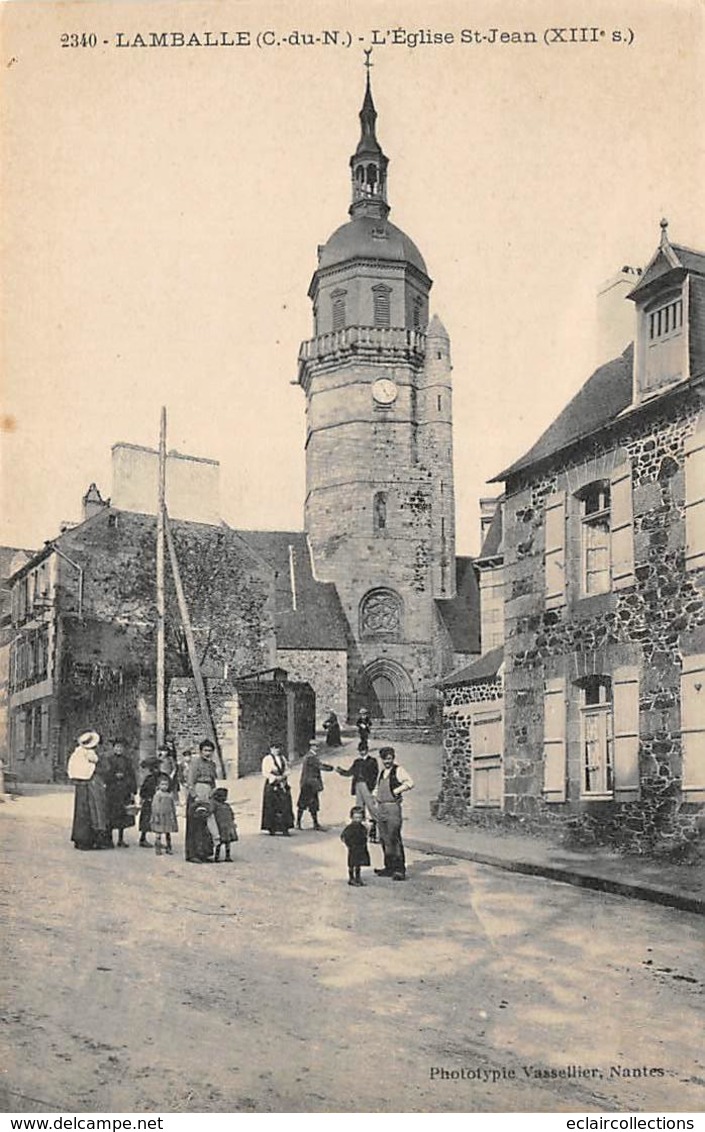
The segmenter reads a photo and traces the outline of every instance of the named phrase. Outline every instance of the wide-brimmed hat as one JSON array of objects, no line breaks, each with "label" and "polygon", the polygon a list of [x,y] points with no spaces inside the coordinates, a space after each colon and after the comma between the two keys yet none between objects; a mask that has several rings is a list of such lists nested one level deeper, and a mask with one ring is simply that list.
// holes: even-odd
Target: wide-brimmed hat
[{"label": "wide-brimmed hat", "polygon": [[85,732],[78,737],[78,744],[83,747],[91,749],[97,746],[100,742],[100,735],[96,731],[90,730]]}]

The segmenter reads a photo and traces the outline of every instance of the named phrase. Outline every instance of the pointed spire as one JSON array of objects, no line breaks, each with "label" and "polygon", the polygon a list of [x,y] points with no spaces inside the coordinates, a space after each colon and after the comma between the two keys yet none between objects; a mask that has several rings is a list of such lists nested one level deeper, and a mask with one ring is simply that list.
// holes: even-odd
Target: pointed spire
[{"label": "pointed spire", "polygon": [[668,223],[669,223],[667,218],[663,218],[660,223],[661,231],[660,243],[660,247],[664,247],[669,244],[668,231]]},{"label": "pointed spire", "polygon": [[350,160],[352,172],[352,203],[349,211],[352,217],[360,215],[384,219],[390,210],[386,198],[386,178],[388,162],[376,137],[376,126],[377,114],[371,90],[370,69],[373,65],[370,60],[371,49],[366,49],[365,54],[365,66],[367,71],[365,93],[360,113],[361,135],[355,153]]}]

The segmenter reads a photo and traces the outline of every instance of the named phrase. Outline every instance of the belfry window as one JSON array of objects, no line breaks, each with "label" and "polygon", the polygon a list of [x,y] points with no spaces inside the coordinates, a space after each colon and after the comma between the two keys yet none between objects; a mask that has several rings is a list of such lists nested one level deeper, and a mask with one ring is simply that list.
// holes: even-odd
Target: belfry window
[{"label": "belfry window", "polygon": [[344,329],[346,324],[346,307],[345,300],[346,292],[342,290],[336,290],[331,294],[332,302],[332,329],[335,331]]},{"label": "belfry window", "polygon": [[373,287],[374,315],[374,327],[389,327],[391,324],[391,288],[381,284]]}]

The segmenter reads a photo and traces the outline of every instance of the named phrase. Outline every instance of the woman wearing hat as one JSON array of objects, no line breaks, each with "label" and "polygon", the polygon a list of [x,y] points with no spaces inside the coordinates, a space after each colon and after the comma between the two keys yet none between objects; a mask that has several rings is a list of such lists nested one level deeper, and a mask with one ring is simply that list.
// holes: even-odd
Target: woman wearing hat
[{"label": "woman wearing hat", "polygon": [[105,775],[99,770],[101,759],[99,750],[100,736],[96,731],[88,730],[78,737],[77,745],[68,760],[67,771],[69,779],[75,786],[73,823],[71,837],[76,849],[85,850],[106,848],[109,838],[108,834]]}]

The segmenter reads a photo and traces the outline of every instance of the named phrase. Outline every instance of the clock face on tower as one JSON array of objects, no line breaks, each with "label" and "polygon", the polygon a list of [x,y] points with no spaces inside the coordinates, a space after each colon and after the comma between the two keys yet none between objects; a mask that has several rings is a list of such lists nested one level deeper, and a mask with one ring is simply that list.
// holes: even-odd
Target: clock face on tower
[{"label": "clock face on tower", "polygon": [[383,406],[391,406],[396,399],[398,394],[398,388],[396,384],[393,380],[386,378],[380,378],[373,383],[372,390],[373,398],[376,403]]}]

